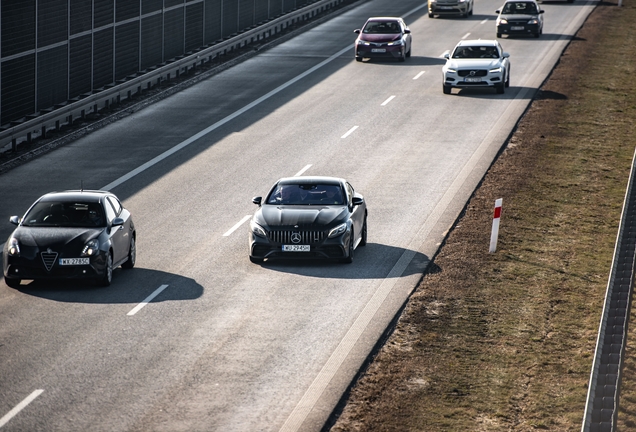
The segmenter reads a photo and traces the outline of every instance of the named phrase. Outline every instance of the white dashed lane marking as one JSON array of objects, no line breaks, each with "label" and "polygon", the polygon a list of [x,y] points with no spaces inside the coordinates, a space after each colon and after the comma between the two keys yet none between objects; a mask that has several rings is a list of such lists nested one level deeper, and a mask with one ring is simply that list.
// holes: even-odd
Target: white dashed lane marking
[{"label": "white dashed lane marking", "polygon": [[170,285],[165,284],[167,285],[162,285],[151,294],[142,302],[139,304],[134,308],[126,315],[130,316],[133,316],[150,302],[158,295]]}]

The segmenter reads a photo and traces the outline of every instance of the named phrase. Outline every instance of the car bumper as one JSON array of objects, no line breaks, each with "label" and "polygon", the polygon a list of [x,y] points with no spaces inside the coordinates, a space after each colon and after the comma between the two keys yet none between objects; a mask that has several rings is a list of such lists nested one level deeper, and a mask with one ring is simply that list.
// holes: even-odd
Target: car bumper
[{"label": "car bumper", "polygon": [[105,273],[106,265],[105,254],[101,254],[91,258],[89,265],[60,265],[58,260],[49,271],[47,269],[38,255],[33,259],[22,257],[3,256],[3,266],[5,278],[19,280],[53,280],[76,279],[94,279],[100,277]]},{"label": "car bumper", "polygon": [[502,85],[504,81],[502,72],[497,74],[490,74],[485,77],[480,77],[479,81],[475,80],[471,80],[466,77],[462,77],[455,74],[448,74],[444,76],[444,85],[450,87],[460,88],[483,87],[494,87]]},{"label": "car bumper", "polygon": [[434,5],[429,7],[428,11],[429,15],[464,15],[468,13],[469,9],[469,4],[460,4],[458,5]]},{"label": "car bumper", "polygon": [[501,24],[496,27],[496,31],[498,34],[517,35],[532,35],[536,34],[540,32],[540,24],[525,24],[521,25],[509,24]]},{"label": "car bumper", "polygon": [[309,251],[303,252],[293,252],[283,251],[283,244],[273,242],[266,238],[260,237],[250,233],[249,241],[250,251],[250,258],[261,259],[338,259],[346,258],[351,234],[347,232],[335,238],[328,238],[318,243],[309,244]]},{"label": "car bumper", "polygon": [[402,58],[405,54],[405,46],[393,46],[377,47],[361,45],[357,45],[355,52],[355,56],[363,58]]}]

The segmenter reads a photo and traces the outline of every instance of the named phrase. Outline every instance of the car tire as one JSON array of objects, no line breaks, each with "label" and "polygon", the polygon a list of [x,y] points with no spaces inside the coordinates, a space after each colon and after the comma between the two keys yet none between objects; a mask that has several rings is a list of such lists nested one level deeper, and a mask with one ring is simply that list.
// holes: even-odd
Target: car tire
[{"label": "car tire", "polygon": [[109,251],[106,258],[106,267],[103,275],[99,278],[97,282],[99,286],[105,287],[110,286],[112,280],[113,268],[113,264],[112,253]]},{"label": "car tire", "polygon": [[360,241],[359,246],[366,246],[367,242],[367,218],[365,214],[365,218],[363,224],[361,235],[361,239]]},{"label": "car tire", "polygon": [[451,94],[451,89],[453,88],[449,87],[451,86],[443,85],[443,93],[446,94]]},{"label": "car tire", "polygon": [[428,13],[428,17],[430,18],[434,18],[434,14],[430,13]]},{"label": "car tire", "polygon": [[357,62],[361,62],[362,61],[362,57],[356,56],[355,55],[355,59]]},{"label": "car tire", "polygon": [[504,94],[505,92],[505,82],[501,84],[495,86],[497,95],[498,94]]},{"label": "car tire", "polygon": [[129,247],[128,257],[127,261],[122,264],[121,267],[125,269],[131,269],[135,266],[136,260],[136,241],[134,236],[132,236],[131,239]]},{"label": "car tire", "polygon": [[409,48],[408,52],[406,53],[406,57],[410,58],[411,56],[412,46],[412,44]]},{"label": "car tire", "polygon": [[349,241],[348,252],[347,256],[341,262],[349,264],[353,262],[354,254],[354,250],[355,238],[353,229],[352,228],[351,235]]},{"label": "car tire", "polygon": [[5,284],[9,287],[14,289],[19,288],[21,283],[21,279],[17,279],[4,277]]},{"label": "car tire", "polygon": [[399,58],[398,56],[398,61],[401,62],[405,62],[406,58],[406,53],[403,53]]},{"label": "car tire", "polygon": [[539,38],[541,34],[540,30],[539,32],[535,33],[534,36],[535,38]]},{"label": "car tire", "polygon": [[508,88],[510,87],[510,71],[509,69],[507,76],[506,74],[505,87]]},{"label": "car tire", "polygon": [[496,36],[497,38],[501,38],[502,36],[502,34],[501,33],[497,33]]},{"label": "car tire", "polygon": [[250,255],[249,258],[250,261],[255,264],[259,264],[263,262],[263,259],[261,258],[254,257]]}]

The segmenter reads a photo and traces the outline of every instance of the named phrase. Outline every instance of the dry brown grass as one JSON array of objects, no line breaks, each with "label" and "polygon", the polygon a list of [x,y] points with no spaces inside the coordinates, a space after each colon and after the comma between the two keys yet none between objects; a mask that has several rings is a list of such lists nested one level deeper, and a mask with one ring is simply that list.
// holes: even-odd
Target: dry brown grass
[{"label": "dry brown grass", "polygon": [[[609,2],[598,6],[562,56],[561,61],[520,123],[503,154],[495,162],[436,257],[433,268],[413,294],[394,331],[352,390],[347,404],[331,431],[529,431],[533,430],[578,431],[581,425],[597,332],[631,162],[636,144],[636,69],[636,0],[624,0],[622,9]],[[620,426],[627,430],[636,426],[636,354],[627,360],[621,398]],[[498,252],[489,255],[488,248],[493,205],[496,198],[504,198]],[[628,355],[636,350],[635,343],[628,348]]]}]

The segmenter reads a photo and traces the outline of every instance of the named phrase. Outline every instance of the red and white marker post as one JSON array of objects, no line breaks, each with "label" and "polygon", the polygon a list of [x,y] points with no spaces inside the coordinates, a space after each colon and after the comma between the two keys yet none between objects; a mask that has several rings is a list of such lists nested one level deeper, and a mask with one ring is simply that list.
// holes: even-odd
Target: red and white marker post
[{"label": "red and white marker post", "polygon": [[489,253],[494,253],[496,250],[497,242],[498,238],[499,226],[501,214],[502,204],[502,198],[495,200],[495,205],[493,221],[492,228]]}]

